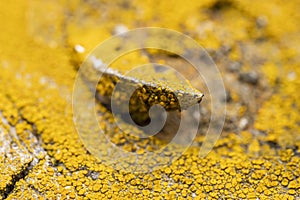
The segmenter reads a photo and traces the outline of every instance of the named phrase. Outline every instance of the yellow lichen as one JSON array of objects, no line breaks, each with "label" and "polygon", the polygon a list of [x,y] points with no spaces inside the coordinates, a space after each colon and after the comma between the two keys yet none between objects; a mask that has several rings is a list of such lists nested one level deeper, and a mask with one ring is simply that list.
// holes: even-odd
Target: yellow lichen
[{"label": "yellow lichen", "polygon": [[[298,89],[300,85],[299,54],[299,4],[295,2],[268,1],[264,2],[207,0],[186,2],[182,1],[171,2],[167,1],[115,1],[74,1],[70,2],[54,1],[47,3],[19,1],[15,2],[4,1],[0,3],[0,15],[2,30],[0,37],[0,167],[0,198],[17,199],[141,199],[176,199],[293,199],[300,195],[299,149],[300,145],[299,128],[299,114],[300,98]],[[73,123],[71,95],[78,62],[82,60],[96,45],[116,32],[142,26],[161,26],[188,33],[217,57],[224,46],[229,46],[228,58],[230,62],[240,62],[249,69],[256,68],[268,80],[266,88],[273,93],[259,108],[254,120],[254,126],[241,132],[225,131],[214,148],[206,158],[198,158],[199,143],[203,141],[203,135],[199,135],[195,140],[195,145],[168,166],[143,174],[125,172],[118,168],[108,167],[90,154],[79,139]],[[97,111],[102,114],[100,125],[108,130],[113,142],[129,151],[135,151],[140,155],[146,150],[154,149],[165,144],[156,138],[141,140],[110,127],[113,122],[112,115],[101,105],[97,105]],[[148,62],[148,58],[135,54],[116,62],[117,65],[129,66],[133,63]],[[247,105],[239,105],[237,118],[248,114]],[[244,97],[234,91],[232,101],[237,102]],[[169,57],[165,57],[163,63],[168,62]],[[164,159],[170,160],[170,155]],[[256,55],[252,55],[255,48]]]}]

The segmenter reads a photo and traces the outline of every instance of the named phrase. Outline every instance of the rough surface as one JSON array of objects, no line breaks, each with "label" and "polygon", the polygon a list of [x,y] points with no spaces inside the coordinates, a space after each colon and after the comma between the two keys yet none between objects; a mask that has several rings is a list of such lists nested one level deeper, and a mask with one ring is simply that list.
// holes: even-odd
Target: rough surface
[{"label": "rough surface", "polygon": [[[300,144],[299,125],[300,98],[298,89],[300,85],[299,51],[300,4],[296,1],[218,0],[192,1],[112,1],[78,0],[69,2],[61,0],[55,1],[0,1],[1,32],[0,37],[0,184],[0,199],[133,199],[175,199],[296,199],[300,197],[300,161],[299,152]],[[188,34],[206,48],[219,66],[228,92],[226,124],[223,133],[214,148],[206,158],[198,158],[198,149],[205,136],[200,134],[196,139],[195,144],[186,153],[168,167],[145,174],[126,173],[119,169],[105,166],[101,161],[89,154],[79,139],[72,120],[72,89],[78,65],[86,54],[102,41],[114,33],[137,27],[154,26],[171,28]],[[152,138],[142,141],[112,128],[108,127],[113,132],[108,132],[114,142],[129,151],[143,151],[143,148],[154,148],[163,144],[158,138]],[[98,107],[101,126],[108,126],[112,116],[100,103]],[[171,55],[152,56],[146,58],[169,64],[181,62]],[[140,56],[131,55],[123,60],[128,65],[139,61]],[[204,98],[202,110],[205,114],[210,112]]]}]

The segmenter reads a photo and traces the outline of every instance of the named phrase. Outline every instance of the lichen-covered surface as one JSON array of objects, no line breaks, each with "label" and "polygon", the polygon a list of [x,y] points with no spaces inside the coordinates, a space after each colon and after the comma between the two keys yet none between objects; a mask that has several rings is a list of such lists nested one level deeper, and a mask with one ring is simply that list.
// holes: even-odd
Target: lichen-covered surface
[{"label": "lichen-covered surface", "polygon": [[[191,1],[99,1],[95,0],[77,1],[20,1],[0,1],[1,34],[0,40],[0,199],[148,199],[296,199],[300,197],[300,170],[299,165],[300,131],[300,70],[299,66],[300,42],[299,32],[300,22],[299,1],[217,0]],[[186,33],[206,48],[220,68],[228,92],[226,121],[223,133],[212,151],[204,158],[198,158],[198,151],[204,138],[201,134],[196,138],[195,143],[184,155],[167,167],[143,174],[125,172],[117,168],[108,167],[89,153],[80,140],[73,123],[72,114],[72,89],[78,67],[81,61],[97,44],[115,33],[130,29],[145,26],[154,26],[170,28]],[[140,140],[118,132],[118,129],[110,128],[111,141],[130,151],[142,153],[144,148],[154,148],[162,143],[159,139]],[[124,58],[123,65],[154,60],[172,65],[177,62],[176,57],[169,55],[143,58],[139,55],[133,54]],[[99,102],[100,126],[110,127],[112,115]],[[208,112],[204,99],[202,111]]]}]

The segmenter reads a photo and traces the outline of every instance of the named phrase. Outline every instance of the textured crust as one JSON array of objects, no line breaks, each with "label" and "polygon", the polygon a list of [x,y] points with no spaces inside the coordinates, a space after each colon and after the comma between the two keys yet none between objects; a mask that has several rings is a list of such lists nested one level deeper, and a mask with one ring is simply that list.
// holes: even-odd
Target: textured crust
[{"label": "textured crust", "polygon": [[[15,2],[0,1],[0,15],[2,30],[0,34],[0,109],[1,113],[0,126],[0,199],[171,199],[296,199],[300,196],[299,119],[300,106],[299,97],[300,74],[299,67],[299,4],[295,1],[273,1],[245,0],[219,1],[215,0],[193,1],[176,1],[173,6],[169,1],[93,1],[60,1],[19,1]],[[79,138],[73,124],[72,107],[72,89],[78,66],[87,52],[113,33],[120,20],[129,28],[140,26],[158,26],[167,27],[188,33],[204,46],[214,58],[220,67],[228,90],[226,127],[214,148],[206,158],[198,158],[198,151],[204,139],[203,134],[196,137],[193,147],[173,163],[172,157],[178,152],[177,146],[172,146],[172,154],[166,153],[165,160],[171,162],[169,166],[145,174],[127,173],[118,168],[108,167],[89,153]],[[100,125],[110,137],[112,142],[124,150],[142,154],[145,150],[150,151],[165,144],[156,138],[141,139],[119,131],[112,122],[112,116],[103,105],[99,103],[97,109]],[[168,55],[158,58],[167,63],[180,63],[175,56]],[[80,43],[87,51],[75,55],[72,48]],[[209,114],[209,107],[204,100],[201,104],[203,112]],[[133,127],[129,126],[127,131],[137,131]],[[144,161],[131,160],[132,163]],[[132,59],[139,60],[139,56]]]}]

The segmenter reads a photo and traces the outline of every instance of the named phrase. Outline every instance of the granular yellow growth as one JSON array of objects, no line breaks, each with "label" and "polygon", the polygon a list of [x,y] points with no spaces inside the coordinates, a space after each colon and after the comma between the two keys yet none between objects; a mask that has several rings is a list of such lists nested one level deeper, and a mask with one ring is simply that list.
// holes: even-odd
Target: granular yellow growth
[{"label": "granular yellow growth", "polygon": [[[300,85],[299,50],[300,4],[296,1],[250,1],[246,0],[164,1],[70,1],[59,0],[43,3],[35,1],[0,1],[1,34],[0,40],[0,199],[176,199],[295,199],[300,196],[300,159],[299,155],[300,141],[300,98],[298,89]],[[186,33],[193,37],[219,60],[225,56],[230,62],[241,62],[243,72],[255,69],[266,83],[260,91],[271,93],[267,100],[261,103],[255,114],[253,124],[242,130],[225,130],[212,151],[204,158],[198,158],[199,145],[204,139],[203,134],[197,137],[194,145],[177,160],[172,162],[169,166],[144,174],[131,173],[105,166],[101,161],[89,154],[79,139],[72,120],[72,88],[80,60],[101,41],[113,34],[123,30],[145,26],[156,26],[170,28]],[[141,140],[121,133],[116,129],[111,129],[112,116],[100,103],[97,108],[102,115],[100,125],[108,129],[113,142],[128,150],[143,153],[144,148],[150,149],[164,145],[156,138]],[[229,85],[232,90],[232,99],[233,103],[243,98],[233,85]],[[241,105],[238,118],[247,115],[250,105]],[[126,65],[135,62],[135,56],[127,58]],[[229,75],[220,64],[223,76]],[[230,101],[228,107],[230,113],[231,106]],[[229,49],[226,54],[224,49]]]}]

